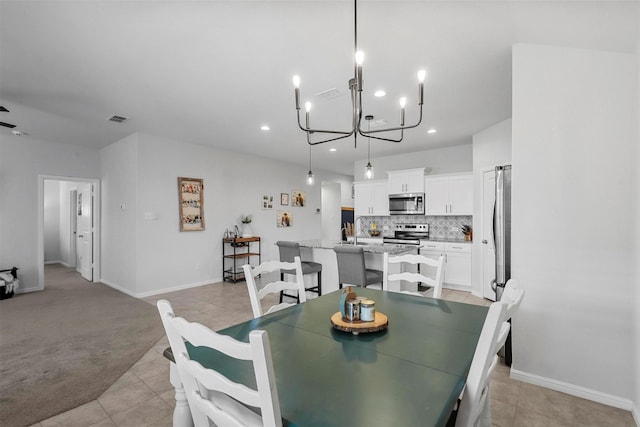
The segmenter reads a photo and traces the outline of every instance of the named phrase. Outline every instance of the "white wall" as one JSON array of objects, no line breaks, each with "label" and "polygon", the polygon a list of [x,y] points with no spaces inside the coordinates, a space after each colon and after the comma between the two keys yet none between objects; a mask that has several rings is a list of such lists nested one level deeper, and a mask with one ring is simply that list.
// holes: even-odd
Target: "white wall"
[{"label": "white wall", "polygon": [[[430,175],[471,171],[473,166],[472,159],[472,144],[466,144],[458,146],[425,150],[417,152],[398,155],[382,157],[372,157],[371,162],[374,168],[375,179],[387,179],[387,171],[427,167],[426,173]],[[367,161],[366,159],[354,162],[354,181],[364,180],[364,171]]]},{"label": "white wall", "polygon": [[44,250],[44,259],[45,263],[52,262],[59,262],[61,259],[60,224],[60,182],[55,180],[45,180],[44,185],[44,223],[43,228]]},{"label": "white wall", "polygon": [[39,201],[37,196],[38,192],[38,175],[48,175],[99,178],[99,160],[98,151],[90,148],[55,143],[38,139],[33,136],[12,137],[1,133],[0,142],[0,256],[0,266],[19,266],[19,276],[21,280],[21,291],[38,289],[38,250],[37,246],[38,236],[37,217]]},{"label": "white wall", "polygon": [[527,294],[514,323],[514,352],[512,376],[631,410],[635,385],[630,370],[639,363],[634,357],[634,305],[637,251],[633,229],[638,226],[636,164],[637,134],[637,62],[634,55],[533,45],[516,45],[513,50],[513,250],[513,276],[518,277]]},{"label": "white wall", "polygon": [[137,292],[136,279],[136,220],[137,198],[137,161],[138,135],[134,134],[110,145],[100,151],[102,187],[102,219],[101,248],[102,258],[101,277],[102,281],[134,296]]},{"label": "white wall", "polygon": [[473,220],[474,240],[472,244],[472,290],[477,296],[482,296],[482,250],[483,244],[481,243],[483,179],[484,172],[497,166],[511,163],[511,152],[512,120],[507,119],[488,128],[478,133],[473,136],[473,173],[474,213]]},{"label": "white wall", "polygon": [[[278,240],[298,240],[320,238],[322,233],[321,214],[315,211],[320,208],[321,185],[309,187],[305,184],[306,168],[275,161],[143,134],[135,134],[102,150],[103,218],[103,281],[132,295],[143,296],[222,280],[222,238],[224,231],[239,223],[240,215],[253,214],[252,229],[261,239],[263,261],[278,258],[278,251],[274,244]],[[204,208],[205,230],[201,232],[179,232],[178,194],[177,177],[204,178]],[[301,208],[280,206],[280,193],[290,193],[294,190],[306,191],[308,206]],[[339,182],[350,195],[351,177],[314,170],[317,182]],[[288,210],[293,215],[293,226],[289,228],[276,228],[276,214],[277,210]],[[261,205],[263,195],[274,195],[274,209],[262,210]]]}]

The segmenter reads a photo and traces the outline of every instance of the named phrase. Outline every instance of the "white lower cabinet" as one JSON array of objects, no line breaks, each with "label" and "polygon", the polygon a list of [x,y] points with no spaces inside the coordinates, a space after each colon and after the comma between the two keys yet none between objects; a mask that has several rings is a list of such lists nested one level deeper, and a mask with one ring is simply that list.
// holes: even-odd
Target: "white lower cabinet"
[{"label": "white lower cabinet", "polygon": [[[471,244],[467,243],[433,242],[427,241],[421,244],[420,254],[437,260],[440,256],[444,256],[443,281],[445,285],[450,285],[447,287],[458,288],[471,288],[471,282],[472,268],[471,259]],[[427,268],[424,272],[431,276],[434,273]]]}]

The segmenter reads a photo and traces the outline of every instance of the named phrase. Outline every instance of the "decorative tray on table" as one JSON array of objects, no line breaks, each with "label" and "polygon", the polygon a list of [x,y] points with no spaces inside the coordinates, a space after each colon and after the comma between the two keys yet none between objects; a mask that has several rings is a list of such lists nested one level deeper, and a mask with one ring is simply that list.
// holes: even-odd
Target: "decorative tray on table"
[{"label": "decorative tray on table", "polygon": [[331,317],[331,323],[334,328],[342,331],[349,332],[355,335],[362,333],[368,333],[377,332],[386,329],[388,325],[388,319],[386,315],[376,311],[374,321],[364,321],[358,320],[350,321],[343,319],[341,312],[334,313]]}]

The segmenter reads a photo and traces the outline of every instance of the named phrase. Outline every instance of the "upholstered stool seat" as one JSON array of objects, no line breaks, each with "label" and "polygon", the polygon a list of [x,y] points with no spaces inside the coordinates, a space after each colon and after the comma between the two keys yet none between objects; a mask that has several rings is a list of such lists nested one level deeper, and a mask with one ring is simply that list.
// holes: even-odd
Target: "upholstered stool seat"
[{"label": "upholstered stool seat", "polygon": [[[318,296],[322,296],[322,264],[310,261],[302,261],[302,271],[303,275],[312,274],[317,273],[317,285],[307,288],[305,290],[318,294]],[[279,247],[280,261],[285,262],[292,262],[296,256],[301,258],[299,242],[279,241],[275,243]],[[295,274],[295,271],[291,270],[281,270],[281,279],[283,280],[285,274]],[[281,293],[280,302],[282,302],[282,297],[285,296],[297,298],[297,296]]]},{"label": "upholstered stool seat", "polygon": [[383,271],[372,269],[367,269],[365,266],[364,251],[362,247],[347,245],[334,246],[334,251],[336,252],[338,267],[339,285],[340,289],[345,284],[363,287],[378,283],[382,284],[383,280]]}]

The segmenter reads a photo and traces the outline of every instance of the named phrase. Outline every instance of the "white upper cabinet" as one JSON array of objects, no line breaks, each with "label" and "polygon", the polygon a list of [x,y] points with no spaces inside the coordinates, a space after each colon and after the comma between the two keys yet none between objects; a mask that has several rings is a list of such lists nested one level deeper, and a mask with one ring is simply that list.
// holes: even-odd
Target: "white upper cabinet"
[{"label": "white upper cabinet", "polygon": [[450,214],[457,215],[473,215],[473,180],[471,175],[464,175],[466,176],[452,177],[450,180]]},{"label": "white upper cabinet", "polygon": [[355,190],[354,205],[355,216],[384,216],[389,215],[388,195],[389,195],[387,180],[381,180],[379,181],[360,181],[354,183]]},{"label": "white upper cabinet", "polygon": [[425,178],[426,215],[473,215],[473,184],[472,175],[468,175],[444,176],[437,176]]},{"label": "white upper cabinet", "polygon": [[394,171],[387,172],[388,176],[388,183],[389,185],[388,190],[389,194],[410,193],[420,193],[424,192],[424,168],[417,168],[419,169],[414,169]]}]

